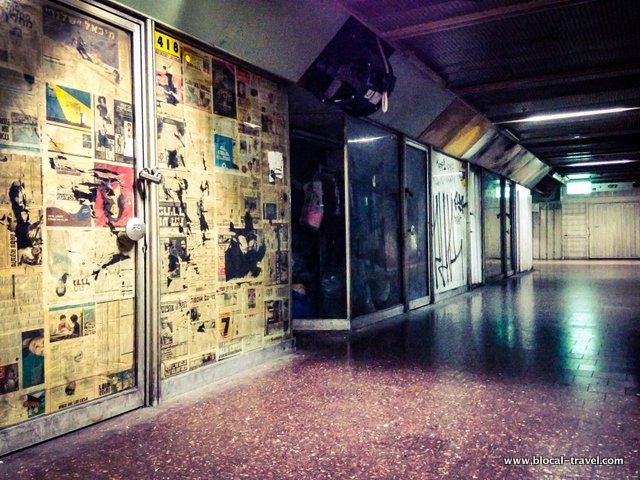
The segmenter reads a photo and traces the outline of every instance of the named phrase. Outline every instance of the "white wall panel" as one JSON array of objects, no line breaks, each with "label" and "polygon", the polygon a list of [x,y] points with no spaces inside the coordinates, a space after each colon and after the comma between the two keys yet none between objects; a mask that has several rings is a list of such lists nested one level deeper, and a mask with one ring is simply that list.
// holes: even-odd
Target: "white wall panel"
[{"label": "white wall panel", "polygon": [[560,202],[548,202],[534,205],[532,231],[533,229],[533,258],[543,260],[562,259],[563,246],[562,243],[562,207]]},{"label": "white wall panel", "polygon": [[517,225],[517,237],[517,270],[520,272],[532,269],[533,253],[533,226],[532,203],[531,195],[529,190],[519,185],[516,185],[516,191],[517,195],[516,200],[517,213],[516,217]]},{"label": "white wall panel", "polygon": [[636,235],[637,229],[636,225],[638,221],[636,213],[637,203],[594,203],[589,206],[589,252],[590,258],[632,258],[636,256]]},{"label": "white wall panel", "polygon": [[469,192],[469,211],[470,255],[470,283],[474,285],[482,283],[482,268],[483,264],[482,251],[482,222],[481,207],[482,201],[481,178],[481,174],[470,169],[469,174],[469,182],[468,186]]},{"label": "white wall panel", "polygon": [[588,258],[588,244],[587,240],[588,236],[587,223],[587,207],[585,199],[576,199],[578,200],[564,201],[562,205],[563,249],[563,258],[568,259],[583,259]]}]

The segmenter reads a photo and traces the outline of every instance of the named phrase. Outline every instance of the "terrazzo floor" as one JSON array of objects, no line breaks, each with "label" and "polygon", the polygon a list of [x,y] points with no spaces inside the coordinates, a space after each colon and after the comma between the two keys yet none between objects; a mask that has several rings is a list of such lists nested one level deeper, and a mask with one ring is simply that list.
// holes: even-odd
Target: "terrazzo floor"
[{"label": "terrazzo floor", "polygon": [[[198,390],[156,408],[142,409],[0,459],[0,478],[15,479],[461,479],[640,479],[640,262],[553,263],[536,264],[536,271],[470,292],[413,315],[397,325],[356,336],[349,346],[334,339],[299,337],[299,352],[213,386]],[[506,465],[510,457],[547,465]],[[623,465],[586,464],[620,458]]]}]

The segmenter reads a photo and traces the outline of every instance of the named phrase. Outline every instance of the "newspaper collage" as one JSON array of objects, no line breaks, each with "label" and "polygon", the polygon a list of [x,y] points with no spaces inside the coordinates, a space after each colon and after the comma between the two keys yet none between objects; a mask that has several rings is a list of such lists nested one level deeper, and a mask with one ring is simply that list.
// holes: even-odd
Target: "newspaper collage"
[{"label": "newspaper collage", "polygon": [[76,405],[135,386],[134,363],[135,314],[134,295],[134,252],[119,243],[117,235],[134,212],[134,132],[132,101],[131,40],[128,34],[93,18],[43,0],[0,0],[0,302],[2,309],[0,336],[0,428]]},{"label": "newspaper collage", "polygon": [[262,347],[268,342],[290,335],[289,308],[289,191],[287,166],[286,95],[279,85],[156,31],[157,152],[163,178],[159,202],[159,220],[162,249],[161,282],[161,344],[162,376],[166,378]]}]

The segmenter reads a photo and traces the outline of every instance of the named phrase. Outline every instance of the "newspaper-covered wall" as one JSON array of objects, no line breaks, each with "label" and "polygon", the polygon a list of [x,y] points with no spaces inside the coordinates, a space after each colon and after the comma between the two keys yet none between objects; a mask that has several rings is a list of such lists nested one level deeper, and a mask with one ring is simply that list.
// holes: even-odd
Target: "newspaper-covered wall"
[{"label": "newspaper-covered wall", "polygon": [[288,142],[286,131],[286,93],[279,85],[164,34],[156,31],[157,152],[164,181],[159,191],[161,251],[161,312],[160,325],[162,376],[166,378],[262,347],[270,342],[290,335],[289,292],[289,229]]},{"label": "newspaper-covered wall", "polygon": [[134,212],[134,167],[131,55],[131,39],[127,33],[83,14],[40,0],[0,0],[0,305],[0,428],[5,427],[134,387],[134,252],[118,241],[118,234]]}]

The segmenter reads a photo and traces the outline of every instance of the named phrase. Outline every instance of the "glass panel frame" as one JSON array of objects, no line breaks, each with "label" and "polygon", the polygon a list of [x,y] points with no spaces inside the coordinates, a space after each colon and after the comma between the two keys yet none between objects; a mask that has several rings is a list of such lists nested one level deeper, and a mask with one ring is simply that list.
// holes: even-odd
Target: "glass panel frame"
[{"label": "glass panel frame", "polygon": [[486,170],[483,170],[482,179],[482,198],[483,220],[483,241],[484,275],[486,280],[491,280],[502,277],[503,273],[503,266],[502,203],[503,191],[501,177]]},{"label": "glass panel frame", "polygon": [[350,318],[357,317],[382,311],[403,304],[402,271],[400,179],[399,139],[397,134],[366,121],[347,117],[346,128],[349,184]]},{"label": "glass panel frame", "polygon": [[409,309],[413,309],[430,303],[431,299],[430,257],[429,206],[429,151],[428,147],[406,140],[404,147],[404,200],[405,220],[404,224],[406,295]]}]

